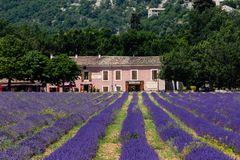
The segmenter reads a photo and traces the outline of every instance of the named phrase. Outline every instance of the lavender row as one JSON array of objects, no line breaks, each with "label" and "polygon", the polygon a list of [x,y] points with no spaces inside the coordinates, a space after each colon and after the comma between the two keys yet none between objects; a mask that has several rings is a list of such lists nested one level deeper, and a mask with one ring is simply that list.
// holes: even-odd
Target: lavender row
[{"label": "lavender row", "polygon": [[98,97],[95,99],[92,100],[96,103],[98,103],[109,97],[111,94],[112,93],[107,92],[109,93],[105,93],[99,97]]},{"label": "lavender row", "polygon": [[[76,104],[81,105],[85,105],[89,104],[89,106],[93,105],[92,99],[94,98],[93,95],[89,95],[84,93],[80,94],[68,93],[50,93],[52,94],[46,93],[15,93],[9,92],[11,93],[1,93],[0,96],[0,125],[4,125],[5,126],[11,124],[17,123],[25,118],[30,115],[34,114],[38,114],[42,111],[48,108],[52,108],[55,112],[63,112],[69,115],[78,112],[80,107],[76,107]],[[68,106],[70,107],[65,107]]]},{"label": "lavender row", "polygon": [[[8,146],[14,145],[17,141],[21,141],[21,139],[32,136],[34,132],[35,129],[43,126],[52,124],[56,119],[53,115],[49,114],[43,115],[41,113],[29,114],[32,110],[33,106],[37,109],[43,109],[37,105],[33,104],[35,102],[31,101],[29,101],[27,106],[24,107],[26,112],[23,112],[21,105],[22,104],[18,105],[19,109],[15,111],[18,112],[22,112],[27,115],[24,119],[15,119],[9,112],[2,117],[0,118],[6,118],[7,120],[10,118],[14,119],[16,124],[9,126],[5,126],[4,130],[0,131],[0,151],[6,149],[7,146],[3,145],[7,143],[9,144]],[[64,95],[69,102],[62,103],[66,105],[66,106],[61,108],[65,108],[69,109],[69,108],[75,111],[75,115],[77,113],[83,113],[87,111],[92,114],[99,106],[106,106],[113,99],[117,97],[117,95],[113,95],[115,96],[109,98],[105,101],[101,103],[97,106],[98,105],[93,105],[90,101],[91,95],[83,94],[80,99],[75,97],[79,97],[79,95],[75,96],[76,94],[75,95],[69,94],[67,97],[64,93]],[[25,101],[28,100],[27,97],[23,97],[29,94],[19,94],[15,93],[13,94],[5,94],[8,95],[14,95],[18,98]],[[38,94],[28,95],[33,98],[33,97],[37,95],[49,95],[47,94],[40,94],[42,93]],[[56,93],[56,97],[60,96],[61,98],[63,97],[57,94]],[[66,100],[62,99],[63,100],[57,103],[59,103]],[[86,109],[86,108],[92,108],[87,110]],[[90,114],[86,114],[87,117]],[[8,104],[9,102],[5,103]],[[1,108],[4,109],[4,107]],[[85,102],[84,104],[82,103]],[[13,105],[12,108],[14,107]]]},{"label": "lavender row", "polygon": [[[172,94],[171,97],[169,95],[168,99],[177,106],[192,112],[195,114],[208,121],[215,125],[223,127],[225,124],[226,126],[227,118],[218,113],[214,111],[213,106],[211,106],[201,103],[202,104],[197,103],[196,98],[195,96],[193,101],[192,97],[191,99],[188,98],[184,99],[180,97],[176,94]],[[210,98],[206,98],[210,101],[212,99]],[[161,95],[165,97],[165,95],[161,94]],[[209,97],[211,97],[210,94]]]},{"label": "lavender row", "polygon": [[147,142],[145,133],[143,116],[139,108],[138,107],[138,97],[136,93],[133,93],[133,98],[130,104],[127,112],[127,116],[123,123],[122,129],[121,131],[120,138],[122,142],[122,146],[120,160],[144,160],[149,159],[154,160],[158,160],[158,157],[156,153],[153,148],[151,148]]},{"label": "lavender row", "polygon": [[48,157],[47,156],[46,160],[66,160],[64,159],[73,160],[80,159],[85,160],[89,160],[95,157],[99,138],[103,137],[105,133],[105,130],[109,123],[111,123],[114,117],[116,111],[119,110],[125,101],[128,95],[127,93],[124,93],[121,98],[117,100],[107,108],[102,111],[101,113],[94,117],[84,126],[79,130],[75,136],[62,146],[54,152]]},{"label": "lavender row", "polygon": [[[26,139],[20,143],[20,144],[15,147],[8,149],[3,152],[0,152],[0,157],[2,157],[2,159],[11,160],[25,160],[29,159],[34,155],[44,152],[45,148],[56,141],[65,134],[72,128],[76,125],[80,125],[81,124],[88,119],[91,115],[100,110],[106,107],[102,104],[100,105],[94,105],[89,107],[89,106],[82,107],[82,111],[78,113],[74,114],[73,113],[70,117],[64,118],[62,118],[58,120],[50,127],[44,129],[39,132],[31,137]],[[113,100],[117,98],[119,94],[115,94],[108,100]]]},{"label": "lavender row", "polygon": [[197,103],[201,106],[204,107],[208,107],[217,113],[219,113],[224,116],[230,117],[231,116],[235,116],[240,113],[239,108],[239,103],[240,105],[239,98],[240,94],[238,93],[227,93],[221,94],[223,93],[219,93],[211,94],[213,93],[197,94],[192,94],[191,92],[191,97],[186,98],[188,94],[185,94],[185,96],[183,98],[187,100],[192,99],[192,103]]},{"label": "lavender row", "polygon": [[[33,95],[29,94],[20,94],[14,93],[10,94],[5,92],[0,98],[4,97],[3,95],[15,96],[18,97],[14,100],[5,102],[6,106],[0,106],[1,110],[0,111],[0,122],[1,126],[4,126],[4,131],[2,128],[2,132],[6,132],[12,137],[15,139],[25,136],[31,133],[34,128],[43,126],[44,125],[49,125],[50,121],[54,121],[54,117],[51,115],[42,115],[41,111],[45,112],[46,108],[57,112],[58,111],[67,115],[69,113],[71,114],[81,112],[83,108],[92,106],[93,104],[91,101],[91,95],[86,94],[82,94],[80,97],[76,94],[72,95],[73,94],[65,95],[64,99],[61,95],[56,94],[55,97],[60,97],[61,99],[55,105],[57,106],[51,108],[46,104],[41,104],[40,106],[38,102],[44,103],[44,101],[48,101],[49,98],[47,98],[45,96],[49,96],[45,93],[46,94],[38,93],[40,94],[33,93]],[[71,110],[75,112],[70,113],[70,112],[65,112],[65,110]],[[38,100],[42,98],[43,96],[47,99],[44,100]],[[27,103],[20,103],[24,100],[29,102]],[[30,102],[25,95],[31,98]],[[13,104],[10,102],[18,102],[18,104]],[[50,98],[53,95],[49,94],[49,95]],[[21,98],[21,101],[16,100]],[[6,110],[6,107],[9,107],[8,110]],[[55,108],[62,108],[60,110]],[[38,98],[34,97],[38,95]],[[105,102],[106,105],[109,102]],[[7,105],[11,104],[11,106]]]},{"label": "lavender row", "polygon": [[[211,118],[211,116],[205,112],[203,115],[204,116],[210,121],[217,125],[224,127],[229,128],[236,132],[240,133],[239,125],[237,124],[240,124],[240,116],[239,118],[240,112],[239,108],[240,104],[238,98],[239,100],[239,94],[237,93],[229,93],[227,94],[208,94],[200,96],[196,99],[195,103],[199,104],[199,105],[207,107],[213,110],[215,115],[217,115],[213,117],[215,118]],[[206,97],[207,96],[210,95],[211,98],[208,102]],[[201,102],[202,100],[202,104]]]},{"label": "lavender row", "polygon": [[152,95],[158,102],[162,106],[179,118],[189,127],[193,129],[199,136],[208,137],[212,137],[219,141],[221,143],[228,145],[233,148],[235,152],[239,152],[240,150],[240,135],[237,134],[230,131],[227,131],[220,127],[214,125],[201,118],[200,118],[185,110],[177,107],[174,105],[160,98],[156,93],[152,93]]},{"label": "lavender row", "polygon": [[[236,132],[240,133],[240,129],[238,124],[240,123],[240,118],[238,115],[240,114],[239,109],[239,104],[233,103],[233,102],[232,98],[231,98],[226,95],[219,95],[217,96],[210,93],[207,93],[209,94],[205,94],[210,98],[206,98],[205,95],[203,96],[194,97],[194,101],[190,101],[187,97],[187,99],[180,98],[177,94],[173,95],[173,97],[169,97],[170,100],[176,105],[180,106],[193,112],[199,116],[200,116],[213,124],[222,127],[229,128]],[[234,94],[232,94],[232,97],[234,97]]]},{"label": "lavender row", "polygon": [[183,152],[184,148],[190,146],[191,149],[189,153],[185,156],[184,160],[195,160],[199,158],[200,156],[200,159],[209,160],[214,160],[212,159],[221,160],[231,160],[231,158],[225,155],[221,152],[205,144],[200,142],[184,131],[178,127],[174,120],[169,117],[167,113],[165,113],[162,109],[158,107],[152,102],[147,94],[148,93],[143,93],[144,104],[147,106],[150,112],[152,118],[156,127],[158,134],[161,138],[162,140],[167,141],[172,141],[173,146],[177,147],[178,152]]},{"label": "lavender row", "polygon": [[150,112],[152,118],[156,127],[158,133],[161,138],[165,141],[173,140],[173,145],[176,146],[177,150],[180,152],[182,152],[185,147],[189,145],[193,142],[195,142],[195,141],[192,136],[187,133],[178,127],[178,126],[173,119],[170,118],[163,110],[158,107],[152,102],[147,94],[148,93],[143,93],[144,105],[147,106]]}]

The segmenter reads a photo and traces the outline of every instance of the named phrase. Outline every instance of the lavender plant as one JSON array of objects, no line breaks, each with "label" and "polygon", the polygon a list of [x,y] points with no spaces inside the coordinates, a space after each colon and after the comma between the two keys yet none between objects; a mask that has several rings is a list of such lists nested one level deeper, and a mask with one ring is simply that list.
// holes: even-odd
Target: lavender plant
[{"label": "lavender plant", "polygon": [[156,153],[152,147],[147,143],[144,126],[143,116],[139,108],[138,107],[138,97],[136,93],[135,94],[134,92],[132,101],[129,106],[127,116],[123,123],[122,129],[121,131],[120,138],[122,142],[122,146],[120,160],[147,160],[145,159],[157,160],[159,159]]},{"label": "lavender plant", "polygon": [[182,120],[187,126],[191,128],[200,136],[208,137],[212,137],[219,141],[221,143],[228,145],[233,148],[235,152],[239,152],[240,150],[240,135],[230,131],[224,130],[223,128],[216,126],[201,118],[196,116],[195,115],[172,104],[166,101],[159,97],[156,93],[152,93],[152,95],[158,102],[162,106],[168,110]]},{"label": "lavender plant", "polygon": [[99,114],[91,119],[88,123],[79,130],[75,136],[62,146],[54,152],[48,157],[47,156],[46,160],[63,160],[67,159],[70,160],[81,159],[86,160],[91,159],[96,155],[97,145],[100,138],[104,136],[105,132],[105,130],[108,125],[112,121],[114,117],[114,113],[121,108],[121,107],[125,101],[128,95],[127,93],[124,93],[121,98],[117,99],[115,102],[105,109]]},{"label": "lavender plant", "polygon": [[[118,93],[113,95],[106,101],[102,102],[97,105],[92,104],[91,102],[88,104],[80,106],[81,105],[76,103],[80,100],[75,99],[75,106],[71,105],[69,106],[65,106],[65,109],[69,107],[74,109],[79,108],[77,112],[65,117],[56,120],[49,128],[45,128],[33,135],[26,138],[17,145],[10,148],[4,150],[0,152],[0,156],[9,157],[8,159],[17,159],[19,160],[24,159],[28,159],[32,156],[43,152],[47,146],[56,141],[65,134],[73,127],[76,125],[82,124],[85,121],[93,114],[98,111],[105,108],[109,103],[118,97]],[[0,141],[2,136],[3,141],[10,140],[15,141],[20,134],[26,136],[32,128],[33,128],[44,123],[48,123],[53,118],[52,115],[45,114],[43,115],[31,115],[27,117],[20,122],[16,124],[12,130],[9,129],[5,131],[0,132]],[[72,102],[68,102],[68,104],[73,104]],[[83,100],[86,98],[84,97],[81,99]],[[93,106],[89,106],[90,103]]]},{"label": "lavender plant", "polygon": [[[155,105],[150,99],[146,93],[141,94],[143,95],[144,103],[148,108],[152,117],[158,132],[159,136],[165,141],[173,141],[173,145],[176,146],[178,151],[182,152],[185,147],[190,146],[191,150],[190,153],[185,156],[185,160],[190,160],[195,157],[196,160],[198,156],[202,159],[208,159],[209,157],[215,160],[231,160],[231,158],[219,151],[211,147],[204,143],[200,142],[184,131],[178,127],[178,126],[174,121],[174,120],[169,117],[163,110]],[[199,145],[191,145],[195,143],[200,143],[200,147]],[[156,93],[152,93],[152,94],[155,98]],[[199,151],[198,154],[193,154],[196,152],[194,151]],[[164,105],[161,102],[160,105]]]}]

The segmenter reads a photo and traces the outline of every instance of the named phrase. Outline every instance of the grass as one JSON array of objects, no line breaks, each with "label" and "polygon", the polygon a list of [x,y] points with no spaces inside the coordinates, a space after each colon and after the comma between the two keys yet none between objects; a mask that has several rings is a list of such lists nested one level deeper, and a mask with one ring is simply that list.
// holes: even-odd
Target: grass
[{"label": "grass", "polygon": [[176,149],[173,148],[169,143],[165,143],[159,136],[149,111],[145,105],[144,107],[142,96],[139,96],[139,105],[140,109],[143,114],[145,126],[145,130],[146,136],[148,142],[153,148],[158,155],[158,157],[162,160],[178,160],[182,159],[182,156],[178,153]]},{"label": "grass", "polygon": [[102,97],[103,95],[97,97],[96,99],[98,99],[99,97],[100,101],[95,104],[99,104],[104,101],[108,99],[112,96],[113,96],[113,94],[112,92],[109,96],[104,98]]},{"label": "grass", "polygon": [[[240,160],[240,155],[233,152],[233,149],[225,145],[220,143],[216,140],[212,138],[206,137],[202,137],[197,135],[197,134],[194,130],[190,128],[176,116],[169,111],[163,107],[150,95],[150,99],[159,107],[165,112],[177,123],[179,127],[191,135],[196,139],[197,139],[202,142],[206,143],[210,146],[216,149],[221,151],[225,154],[229,156],[235,160]],[[187,153],[188,152],[184,153],[187,154]]]},{"label": "grass", "polygon": [[39,113],[43,115],[49,115],[47,114],[53,115],[56,119],[65,118],[63,117],[68,117],[68,115],[67,114],[63,112],[58,112],[60,113],[55,112],[54,109],[53,109],[49,107],[46,108]]},{"label": "grass", "polygon": [[13,143],[12,141],[8,139],[3,139],[5,140],[0,140],[0,151],[2,151],[6,149],[7,148],[9,148],[15,145]]},{"label": "grass", "polygon": [[107,127],[106,132],[106,136],[102,139],[100,141],[98,145],[98,150],[96,155],[95,160],[114,160],[119,159],[121,152],[121,143],[119,139],[120,131],[121,133],[122,124],[127,115],[127,110],[130,103],[131,99],[132,96],[129,96],[127,100],[121,109],[116,113],[115,117],[116,117],[114,121]]}]

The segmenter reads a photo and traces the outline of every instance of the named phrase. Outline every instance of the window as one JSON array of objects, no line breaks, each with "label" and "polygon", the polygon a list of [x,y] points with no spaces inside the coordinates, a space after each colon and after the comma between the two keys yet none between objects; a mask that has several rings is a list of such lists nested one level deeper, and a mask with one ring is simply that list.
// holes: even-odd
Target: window
[{"label": "window", "polygon": [[134,80],[138,80],[138,71],[136,70],[132,70],[131,73],[131,79]]},{"label": "window", "polygon": [[108,71],[103,71],[103,80],[106,81],[109,79],[108,76]]},{"label": "window", "polygon": [[57,92],[57,88],[53,87],[51,87],[49,88],[50,92]]},{"label": "window", "polygon": [[103,92],[109,92],[109,87],[107,86],[103,86]]},{"label": "window", "polygon": [[87,71],[85,71],[84,74],[84,80],[88,80],[89,79],[88,75],[89,75]]},{"label": "window", "polygon": [[117,86],[116,89],[119,93],[121,90],[121,86]]},{"label": "window", "polygon": [[68,87],[64,87],[63,90],[63,92],[70,92],[70,88]]},{"label": "window", "polygon": [[74,88],[74,92],[79,92],[79,88]]},{"label": "window", "polygon": [[158,78],[158,70],[152,70],[152,80],[157,80]]},{"label": "window", "polygon": [[122,76],[120,75],[122,74],[120,70],[116,70],[115,73],[115,80],[120,81]]}]

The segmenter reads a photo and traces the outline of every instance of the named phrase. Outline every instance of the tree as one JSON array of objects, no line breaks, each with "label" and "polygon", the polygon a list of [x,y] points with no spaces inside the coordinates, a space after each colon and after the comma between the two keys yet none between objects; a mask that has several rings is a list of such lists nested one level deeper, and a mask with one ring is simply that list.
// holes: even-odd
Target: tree
[{"label": "tree", "polygon": [[215,7],[215,3],[211,0],[194,0],[193,3],[194,10],[195,9],[199,11],[200,12],[206,11],[205,10],[210,8]]},{"label": "tree", "polygon": [[[139,31],[133,30],[129,30],[128,32],[120,34],[119,38],[123,47],[123,55],[126,56],[133,56],[131,55],[141,56],[139,55],[145,56],[149,54],[150,53],[146,50],[145,49],[148,42],[152,41],[153,39],[157,39],[156,35],[151,32]],[[144,45],[145,43],[146,45]],[[150,43],[149,45],[151,45]]]},{"label": "tree", "polygon": [[11,88],[11,82],[13,79],[17,79],[20,75],[19,69],[21,62],[20,58],[24,53],[24,51],[23,42],[19,39],[14,36],[10,35],[7,35],[7,36],[0,38],[0,78],[4,78],[8,79],[8,89],[10,92]]},{"label": "tree", "polygon": [[49,60],[47,65],[44,70],[45,82],[57,85],[62,84],[63,89],[64,91],[64,83],[67,82],[74,82],[79,76],[81,72],[79,66],[66,55],[62,54],[61,54]]},{"label": "tree", "polygon": [[130,23],[131,25],[131,29],[140,30],[141,29],[140,16],[139,14],[135,13],[133,13],[131,17]]},{"label": "tree", "polygon": [[32,82],[33,82],[36,80],[40,82],[42,82],[44,81],[44,77],[43,72],[44,74],[44,68],[47,66],[48,62],[48,57],[42,54],[41,52],[37,51],[29,51],[21,58],[22,62],[21,69],[20,69],[22,73],[21,75],[24,76],[20,79],[29,80]]},{"label": "tree", "polygon": [[0,19],[0,36],[5,36],[5,34],[7,34],[6,28],[7,28],[9,24],[8,23],[7,21],[3,20]]},{"label": "tree", "polygon": [[206,40],[212,36],[214,34],[220,30],[222,26],[226,23],[229,16],[228,15],[226,12],[224,12],[217,8],[213,9],[207,9],[203,12],[201,12],[201,13],[195,10],[191,11],[189,15],[189,31],[190,35],[189,40],[192,45],[196,44],[199,42]]},{"label": "tree", "polygon": [[177,90],[176,86],[176,82],[179,81],[183,82],[186,85],[188,85],[191,78],[193,74],[192,65],[192,63],[189,56],[185,53],[187,53],[187,50],[182,50],[176,51],[178,50],[174,50],[161,56],[159,57],[161,57],[160,78],[170,81],[173,80],[175,84],[175,90]]}]

